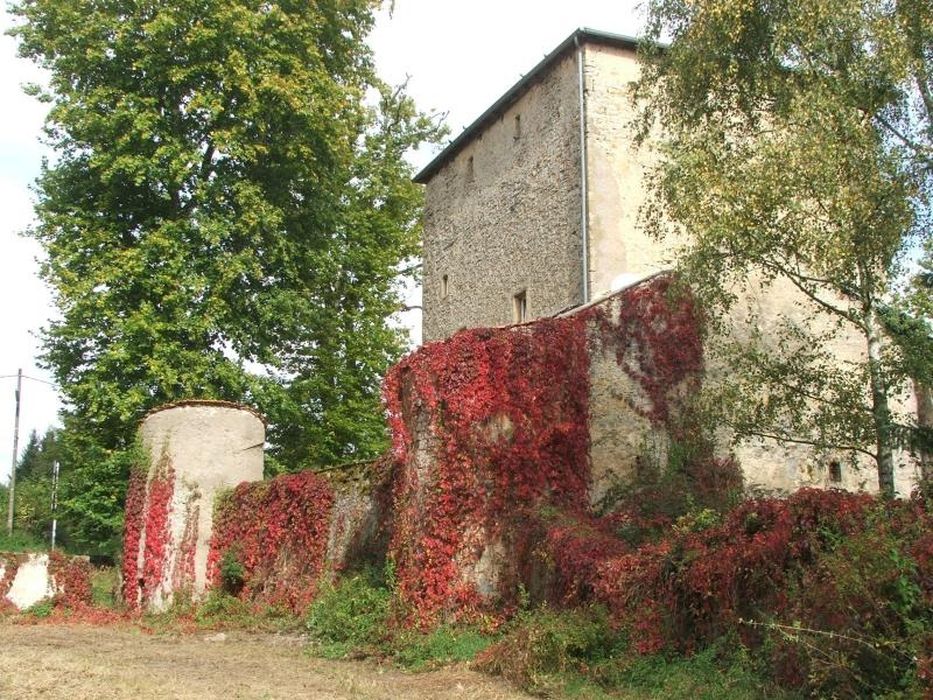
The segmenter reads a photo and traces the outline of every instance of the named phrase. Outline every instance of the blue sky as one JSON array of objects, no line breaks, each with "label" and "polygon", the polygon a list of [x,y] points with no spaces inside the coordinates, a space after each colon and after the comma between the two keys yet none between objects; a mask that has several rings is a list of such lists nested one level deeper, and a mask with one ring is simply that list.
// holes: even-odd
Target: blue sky
[{"label": "blue sky", "polygon": [[[641,22],[634,0],[580,0],[570,3],[543,3],[538,0],[474,0],[469,3],[435,0],[395,0],[394,14],[382,11],[370,40],[382,77],[396,84],[408,78],[409,91],[422,109],[446,112],[452,138],[576,28],[582,26],[631,35],[638,34]],[[19,367],[29,376],[48,381],[49,375],[35,365],[39,347],[35,335],[54,312],[50,295],[36,275],[41,251],[36,243],[18,235],[31,224],[32,198],[28,188],[37,175],[45,151],[39,142],[45,107],[21,92],[21,84],[42,79],[38,69],[16,57],[15,41],[5,35],[0,40],[0,222],[0,283],[3,292],[0,308],[0,375],[14,375]],[[55,422],[59,404],[56,390],[38,381],[25,381],[23,390],[20,451],[32,429],[41,432]],[[0,480],[7,480],[11,463],[15,380],[0,377]],[[425,149],[410,156],[414,167],[426,165],[437,149]],[[420,337],[420,317],[413,311],[403,321],[413,329],[416,340]],[[0,26],[4,31],[11,26],[11,18],[4,13]],[[411,300],[417,304],[417,290]]]}]

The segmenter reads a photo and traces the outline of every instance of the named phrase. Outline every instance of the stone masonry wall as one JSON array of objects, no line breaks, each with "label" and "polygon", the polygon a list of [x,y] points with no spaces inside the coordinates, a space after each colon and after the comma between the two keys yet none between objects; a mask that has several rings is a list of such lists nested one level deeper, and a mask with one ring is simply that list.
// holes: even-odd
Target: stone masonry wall
[{"label": "stone masonry wall", "polygon": [[590,298],[595,298],[619,286],[616,280],[623,275],[628,282],[672,267],[672,247],[651,239],[638,224],[639,210],[646,198],[644,182],[646,173],[657,160],[657,154],[648,146],[638,148],[634,143],[635,107],[631,100],[630,84],[639,78],[640,69],[636,52],[624,48],[587,43],[585,51],[586,125]]},{"label": "stone masonry wall", "polygon": [[[513,323],[513,295],[527,289],[528,318],[552,315],[581,301],[581,282],[579,109],[575,56],[572,52],[557,63],[494,123],[487,127],[434,175],[427,187],[424,220],[424,339],[431,340],[445,337],[462,327],[501,325]],[[443,277],[447,276],[447,297],[443,297]]]}]

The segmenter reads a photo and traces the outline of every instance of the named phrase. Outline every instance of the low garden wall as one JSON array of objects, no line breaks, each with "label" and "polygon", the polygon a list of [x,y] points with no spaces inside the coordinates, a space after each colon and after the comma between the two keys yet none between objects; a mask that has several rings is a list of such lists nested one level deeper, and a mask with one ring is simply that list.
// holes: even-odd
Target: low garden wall
[{"label": "low garden wall", "polygon": [[384,512],[387,502],[384,489],[389,465],[384,459],[322,474],[308,471],[280,476],[265,482],[240,484],[217,501],[208,567],[211,585],[248,601],[286,608],[297,613],[302,612],[314,598],[321,579],[326,574],[378,561],[384,557],[387,532],[383,528],[391,520]]},{"label": "low garden wall", "polygon": [[87,557],[70,557],[55,551],[48,553],[0,553],[0,606],[8,605],[20,610],[24,610],[44,601],[51,600],[71,608],[91,603],[90,565]]}]

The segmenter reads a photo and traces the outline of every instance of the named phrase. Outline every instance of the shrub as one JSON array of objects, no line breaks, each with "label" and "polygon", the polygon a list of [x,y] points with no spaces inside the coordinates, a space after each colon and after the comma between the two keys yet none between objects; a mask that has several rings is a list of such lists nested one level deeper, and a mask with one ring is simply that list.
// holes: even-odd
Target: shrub
[{"label": "shrub", "polygon": [[931,524],[926,512],[910,512],[909,505],[896,503],[875,509],[865,521],[864,529],[841,537],[825,532],[824,536],[833,542],[817,552],[786,592],[787,601],[760,627],[770,632],[769,647],[777,677],[786,684],[799,685],[820,696],[866,696],[897,692],[922,694],[923,666],[933,644],[933,613],[923,588],[922,565],[911,553]]},{"label": "shrub", "polygon": [[245,571],[243,566],[239,560],[237,548],[233,546],[224,552],[221,558],[220,569],[220,583],[221,591],[227,594],[234,596],[238,595],[243,587]]},{"label": "shrub", "polygon": [[364,572],[345,579],[336,584],[327,583],[322,585],[306,616],[306,625],[311,637],[319,646],[322,655],[329,658],[342,658],[355,651],[361,652],[376,645],[383,640],[387,632],[392,591],[371,572]]}]

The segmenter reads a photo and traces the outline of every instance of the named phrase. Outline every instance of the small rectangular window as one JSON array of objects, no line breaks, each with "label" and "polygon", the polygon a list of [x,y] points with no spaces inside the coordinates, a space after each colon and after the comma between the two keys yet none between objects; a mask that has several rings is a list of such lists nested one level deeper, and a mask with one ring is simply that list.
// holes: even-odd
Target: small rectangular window
[{"label": "small rectangular window", "polygon": [[513,139],[517,141],[521,138],[521,115],[516,115],[514,118],[514,128]]},{"label": "small rectangular window", "polygon": [[513,296],[513,323],[524,323],[528,318],[527,294],[525,289]]},{"label": "small rectangular window", "polygon": [[834,460],[829,463],[829,476],[831,481],[837,483],[842,482],[842,468],[840,462]]},{"label": "small rectangular window", "polygon": [[444,274],[441,279],[441,299],[448,297],[449,290],[448,275]]},{"label": "small rectangular window", "polygon": [[472,182],[474,179],[474,158],[471,154],[468,159],[467,164],[466,177],[467,181]]}]

